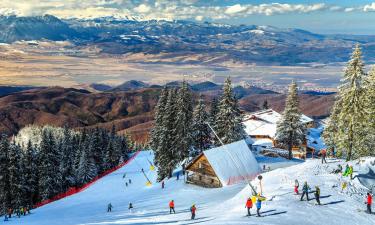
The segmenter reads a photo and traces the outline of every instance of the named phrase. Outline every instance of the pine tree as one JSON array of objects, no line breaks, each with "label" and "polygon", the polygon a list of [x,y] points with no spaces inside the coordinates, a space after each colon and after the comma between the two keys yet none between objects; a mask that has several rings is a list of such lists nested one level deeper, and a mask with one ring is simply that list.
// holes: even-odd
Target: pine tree
[{"label": "pine tree", "polygon": [[9,152],[8,156],[9,160],[9,178],[10,186],[11,200],[11,204],[13,209],[17,209],[21,207],[23,203],[24,191],[23,181],[22,160],[22,155],[20,147],[14,144],[11,144],[9,148]]},{"label": "pine tree", "polygon": [[9,161],[8,157],[9,147],[9,142],[6,135],[2,135],[0,141],[0,214],[3,214],[7,212],[7,209],[11,207],[11,195],[10,189],[9,168]]},{"label": "pine tree", "polygon": [[365,128],[366,132],[365,143],[367,147],[363,149],[367,150],[360,153],[361,156],[375,156],[375,101],[375,66],[372,66],[372,67],[369,72],[365,79],[364,83],[365,87],[365,94],[366,98],[365,107]]},{"label": "pine tree", "polygon": [[162,91],[159,98],[158,102],[155,108],[155,123],[154,127],[151,132],[151,139],[150,144],[152,149],[155,150],[159,147],[160,141],[160,137],[163,127],[163,120],[165,112],[165,109],[167,101],[168,95],[168,90],[166,86]]},{"label": "pine tree", "polygon": [[338,156],[340,156],[342,152],[337,147],[337,142],[338,136],[337,138],[338,126],[338,116],[340,108],[341,108],[339,100],[336,100],[332,108],[330,117],[329,117],[327,126],[325,128],[323,132],[323,137],[325,144],[330,152],[335,151]]},{"label": "pine tree", "polygon": [[80,159],[80,163],[78,168],[78,172],[79,184],[82,185],[83,185],[90,181],[97,176],[97,167],[96,167],[94,159],[91,152],[89,147],[82,152]]},{"label": "pine tree", "polygon": [[265,99],[262,105],[262,109],[264,110],[269,109],[268,101],[266,100]]},{"label": "pine tree", "polygon": [[[244,138],[244,127],[242,123],[243,118],[239,109],[238,102],[233,93],[233,89],[232,87],[230,78],[227,78],[224,85],[223,90],[223,94],[219,103],[219,111],[216,117],[216,125],[214,128],[217,134],[224,144],[228,144],[233,142],[238,141]],[[220,143],[217,139],[216,144],[220,146]]]},{"label": "pine tree", "polygon": [[177,93],[176,89],[170,89],[168,92],[167,102],[165,108],[163,118],[163,122],[161,131],[159,135],[159,142],[158,147],[154,150],[155,154],[155,164],[158,168],[158,180],[160,181],[166,177],[170,177],[172,174],[173,169],[174,169],[178,162],[178,161],[175,143],[179,140],[176,140],[177,135],[176,134],[176,123],[175,119],[177,114],[176,99]]},{"label": "pine tree", "polygon": [[187,158],[193,142],[191,134],[192,130],[191,124],[192,124],[193,111],[193,107],[192,96],[191,92],[186,81],[184,80],[178,92],[176,107],[177,107],[176,124],[175,123],[176,134],[176,138],[175,136],[176,141],[174,147],[177,154],[176,155],[178,162],[180,162]]},{"label": "pine tree", "polygon": [[32,206],[37,201],[38,193],[38,176],[37,171],[38,173],[37,164],[37,154],[30,140],[29,140],[26,151],[24,157],[24,173],[26,185],[25,195],[25,199],[26,205]]},{"label": "pine tree", "polygon": [[305,127],[301,121],[301,113],[298,108],[298,103],[297,84],[293,81],[289,88],[288,95],[286,101],[285,108],[281,119],[277,122],[276,135],[275,139],[280,146],[286,148],[289,152],[289,159],[292,159],[292,147],[301,145],[305,139]]},{"label": "pine tree", "polygon": [[61,188],[61,177],[59,167],[59,154],[56,150],[56,146],[54,137],[49,130],[44,129],[42,133],[42,138],[40,146],[40,156],[38,172],[39,170],[39,185],[40,195],[43,201],[51,197],[57,194]]},{"label": "pine tree", "polygon": [[69,188],[74,186],[75,184],[74,162],[74,158],[75,154],[74,150],[73,137],[71,130],[69,130],[66,126],[64,129],[63,141],[62,139],[61,144],[62,142],[60,151],[62,152],[61,157],[61,165],[60,169],[63,181],[62,182],[62,191],[66,191]]},{"label": "pine tree", "polygon": [[205,149],[209,148],[209,147],[211,143],[211,131],[208,125],[207,124],[209,117],[208,113],[206,111],[206,107],[204,103],[204,101],[201,96],[197,104],[193,113],[192,132],[192,136],[194,149],[189,153],[193,157],[197,156],[200,153]]},{"label": "pine tree", "polygon": [[359,157],[361,152],[367,152],[366,147],[366,105],[366,100],[364,86],[364,81],[366,74],[364,71],[364,65],[362,61],[361,50],[358,44],[356,46],[350,60],[347,65],[342,82],[342,84],[339,88],[338,98],[341,104],[340,111],[338,115],[338,121],[337,144],[340,149],[346,154],[346,160],[350,160],[354,157]]}]

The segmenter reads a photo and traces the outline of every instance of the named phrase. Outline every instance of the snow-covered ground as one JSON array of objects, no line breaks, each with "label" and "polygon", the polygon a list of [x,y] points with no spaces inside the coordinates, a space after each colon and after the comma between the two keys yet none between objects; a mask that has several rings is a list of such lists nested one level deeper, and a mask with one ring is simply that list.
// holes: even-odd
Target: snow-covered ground
[{"label": "snow-covered ground", "polygon": [[[245,201],[251,194],[250,188],[244,184],[239,184],[218,189],[207,189],[185,184],[182,178],[178,181],[174,178],[167,181],[163,190],[157,183],[150,187],[145,186],[146,181],[140,171],[143,167],[150,179],[155,183],[156,171],[149,171],[149,164],[148,160],[152,161],[152,154],[148,152],[141,152],[132,162],[115,172],[101,179],[83,192],[47,205],[32,211],[31,215],[19,218],[13,218],[6,224],[17,224],[50,225],[59,224],[63,225],[78,224],[265,224],[269,225],[274,224],[290,225],[299,224],[360,225],[375,224],[375,215],[369,215],[362,211],[365,207],[364,200],[365,188],[356,180],[349,182],[348,188],[341,192],[341,183],[346,180],[338,175],[329,173],[342,161],[331,161],[327,164],[321,165],[319,160],[309,160],[303,163],[284,168],[280,168],[263,174],[263,184],[264,194],[268,200],[264,202],[262,209],[264,217],[246,217]],[[321,189],[321,198],[322,206],[316,206],[314,200],[300,202],[298,197],[292,193],[295,178],[299,180],[301,185],[306,180],[313,189],[317,184]],[[190,221],[189,206],[196,203],[197,209],[197,220]],[[176,208],[176,214],[169,215],[168,203],[172,198],[175,202]],[[106,213],[108,202],[114,206],[112,213]],[[127,208],[130,201],[133,203],[135,208],[133,212],[129,212]],[[125,180],[132,179],[132,184],[125,188]],[[258,181],[253,181],[254,186],[259,187]],[[122,178],[125,173],[127,174],[125,179]],[[314,198],[312,193],[309,198]]]}]

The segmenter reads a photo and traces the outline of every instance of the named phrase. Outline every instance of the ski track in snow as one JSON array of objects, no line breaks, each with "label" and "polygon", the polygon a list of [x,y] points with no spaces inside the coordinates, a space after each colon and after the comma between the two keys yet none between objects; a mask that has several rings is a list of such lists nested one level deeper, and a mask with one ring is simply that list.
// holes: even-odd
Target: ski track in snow
[{"label": "ski track in snow", "polygon": [[[263,193],[269,200],[273,197],[272,201],[263,202],[262,207],[263,217],[255,217],[255,207],[251,211],[254,216],[246,217],[245,201],[251,194],[250,188],[244,184],[239,184],[217,189],[207,189],[183,183],[183,175],[178,182],[175,177],[165,182],[165,189],[161,189],[161,184],[155,183],[156,177],[156,171],[150,171],[148,159],[152,162],[153,155],[149,152],[141,152],[132,162],[98,181],[90,187],[82,192],[33,210],[31,215],[19,218],[13,218],[6,223],[1,220],[0,224],[55,225],[85,224],[92,225],[115,224],[144,224],[148,225],[159,224],[265,224],[270,225],[274,224],[287,225],[301,224],[338,225],[360,225],[375,224],[375,215],[369,215],[365,213],[364,195],[366,190],[355,180],[349,182],[348,187],[342,194],[340,182],[348,178],[340,178],[339,175],[328,173],[337,167],[338,160],[321,165],[319,160],[309,160],[303,163],[285,168],[280,168],[263,174]],[[294,179],[298,179],[301,187],[306,179],[313,191],[317,184],[321,190],[321,200],[322,206],[315,205],[315,200],[300,202],[299,197],[293,193]],[[189,207],[193,204],[197,205],[197,215],[196,220],[190,220]],[[142,166],[154,185],[147,188],[145,178],[140,172]],[[169,214],[168,202],[173,199],[175,203],[176,214]],[[113,205],[112,212],[106,213],[108,202]],[[133,212],[128,211],[128,203],[133,202],[134,208]],[[133,183],[126,187],[124,182],[131,178]],[[253,184],[259,188],[259,182],[253,180]],[[308,198],[314,198],[314,194],[310,193]],[[126,178],[122,179],[125,172]]]}]

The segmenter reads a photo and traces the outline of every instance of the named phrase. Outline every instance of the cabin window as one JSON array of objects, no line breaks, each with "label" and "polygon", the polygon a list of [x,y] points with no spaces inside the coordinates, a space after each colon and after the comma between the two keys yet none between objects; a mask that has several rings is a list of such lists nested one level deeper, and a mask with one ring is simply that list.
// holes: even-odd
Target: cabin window
[{"label": "cabin window", "polygon": [[214,183],[214,179],[211,179],[211,184],[213,184]]},{"label": "cabin window", "polygon": [[202,176],[199,176],[199,180],[201,181],[202,180]]},{"label": "cabin window", "polygon": [[202,169],[203,168],[202,163],[199,162],[198,165],[199,169]]}]

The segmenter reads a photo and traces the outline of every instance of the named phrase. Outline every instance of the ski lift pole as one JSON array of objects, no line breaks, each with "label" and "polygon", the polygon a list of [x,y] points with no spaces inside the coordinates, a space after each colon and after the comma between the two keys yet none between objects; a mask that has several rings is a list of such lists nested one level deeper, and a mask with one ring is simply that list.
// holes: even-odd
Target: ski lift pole
[{"label": "ski lift pole", "polygon": [[141,170],[144,176],[147,180],[149,184],[152,184],[148,177],[146,175],[143,169]]},{"label": "ski lift pole", "polygon": [[[225,145],[214,130],[208,122],[206,122],[206,123],[212,131],[214,134],[216,138],[217,138],[224,148],[226,148],[228,152],[230,152],[225,146]],[[253,192],[253,194],[254,192],[256,196],[257,194],[257,192],[249,180],[250,179],[248,179],[244,177],[251,188]],[[233,159],[231,154],[229,154],[233,162],[235,163],[235,160]]]}]

